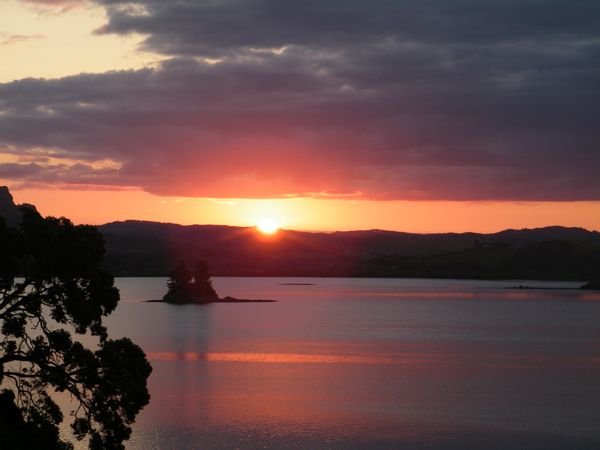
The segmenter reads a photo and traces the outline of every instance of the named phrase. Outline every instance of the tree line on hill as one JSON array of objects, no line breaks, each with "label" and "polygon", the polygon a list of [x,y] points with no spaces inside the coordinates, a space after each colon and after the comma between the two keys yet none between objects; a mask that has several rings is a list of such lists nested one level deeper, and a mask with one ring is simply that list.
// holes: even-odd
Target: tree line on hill
[{"label": "tree line on hill", "polygon": [[401,277],[578,280],[590,280],[600,276],[600,233],[577,228],[551,227],[528,230],[511,230],[490,234],[464,233],[430,234],[413,234],[377,230],[350,232],[315,233],[280,230],[275,237],[265,238],[251,228],[219,226],[186,226],[149,222],[128,221],[116,222],[99,227],[107,242],[107,261],[113,271],[121,276],[165,276],[181,260],[192,262],[199,258],[205,259],[215,276],[302,276]]},{"label": "tree line on hill", "polygon": [[[107,242],[105,264],[116,276],[167,276],[180,261],[186,261],[191,268],[198,259],[206,260],[214,276],[286,276],[401,277],[507,279],[591,280],[600,278],[600,233],[579,228],[549,227],[535,229],[509,230],[489,234],[463,233],[416,234],[376,230],[324,233],[317,233],[281,230],[274,236],[266,237],[256,232],[255,228],[206,225],[185,226],[174,224],[140,221],[125,221],[106,224],[98,227]],[[0,214],[13,223],[18,214],[7,187],[0,187]],[[21,206],[35,210],[30,204]]]}]

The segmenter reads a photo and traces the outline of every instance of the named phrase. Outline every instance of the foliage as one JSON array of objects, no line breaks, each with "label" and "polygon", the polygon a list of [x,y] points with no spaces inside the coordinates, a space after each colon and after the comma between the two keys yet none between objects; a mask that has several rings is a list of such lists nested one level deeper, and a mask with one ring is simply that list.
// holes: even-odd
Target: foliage
[{"label": "foliage", "polygon": [[482,244],[477,241],[471,249],[419,257],[392,254],[369,259],[362,262],[352,273],[356,276],[378,276],[442,278],[511,279],[556,279],[573,280],[598,279],[600,274],[600,247],[590,242],[582,242],[562,240],[543,240],[522,245],[511,245],[499,242]]},{"label": "foliage", "polygon": [[194,281],[197,284],[208,285],[212,286],[212,282],[209,271],[207,263],[203,260],[198,260],[200,261],[196,261],[193,273]]},{"label": "foliage", "polygon": [[180,261],[174,270],[170,272],[170,276],[167,283],[168,287],[168,292],[163,298],[164,301],[174,303],[204,303],[218,300],[218,296],[213,286],[207,263],[203,260],[199,260],[195,263],[193,272],[190,272],[184,261]]},{"label": "foliage", "polygon": [[[73,432],[77,439],[88,438],[90,449],[123,449],[123,441],[129,438],[132,424],[137,414],[149,401],[146,382],[151,370],[142,350],[128,339],[110,340],[102,319],[117,307],[119,296],[112,275],[103,268],[104,242],[99,232],[92,226],[75,226],[67,219],[43,218],[34,211],[26,211],[20,228],[10,228],[0,219],[0,383],[4,389],[0,395],[0,449],[70,449],[72,445],[61,440],[58,431],[64,415],[52,396],[52,391],[70,394],[76,405],[71,413]],[[97,348],[87,348],[75,336],[85,334],[92,335]]]},{"label": "foliage", "polygon": [[170,291],[176,290],[180,287],[186,285],[192,281],[192,275],[184,262],[180,261],[176,267],[171,271],[169,275],[168,286]]}]

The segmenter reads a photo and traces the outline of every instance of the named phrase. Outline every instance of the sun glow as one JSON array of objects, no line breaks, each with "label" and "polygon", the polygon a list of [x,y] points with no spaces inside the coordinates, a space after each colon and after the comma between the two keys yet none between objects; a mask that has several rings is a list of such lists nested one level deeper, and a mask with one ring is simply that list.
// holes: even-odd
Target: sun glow
[{"label": "sun glow", "polygon": [[256,226],[258,230],[259,231],[264,234],[270,235],[276,233],[279,228],[279,224],[275,221],[271,219],[267,218],[264,218],[259,221]]}]

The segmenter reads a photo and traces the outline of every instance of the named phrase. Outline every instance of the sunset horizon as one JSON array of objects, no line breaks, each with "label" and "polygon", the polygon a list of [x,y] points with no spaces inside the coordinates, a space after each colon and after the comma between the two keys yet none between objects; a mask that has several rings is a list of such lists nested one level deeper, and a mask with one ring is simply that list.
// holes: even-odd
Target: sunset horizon
[{"label": "sunset horizon", "polygon": [[0,418],[0,450],[281,450],[581,450],[600,449],[600,326],[600,0],[0,0]]},{"label": "sunset horizon", "polygon": [[[60,0],[6,0],[0,10],[0,58],[6,62],[0,71],[0,183],[8,185],[18,201],[36,203],[45,214],[71,217],[75,222],[98,224],[127,219],[252,226],[267,216],[285,228],[309,230],[385,229],[412,232],[491,232],[509,228],[531,228],[556,225],[600,230],[600,189],[595,168],[600,164],[593,97],[599,92],[590,71],[597,70],[592,53],[596,31],[584,6],[568,9],[573,23],[561,20],[567,7],[555,6],[556,14],[543,28],[536,23],[537,6],[526,4],[511,16],[512,6],[463,9],[456,3],[429,10],[410,1],[392,7],[382,0],[372,7],[388,13],[368,15],[367,3],[293,6],[289,11],[261,1],[175,4],[170,7],[154,1]],[[518,27],[512,34],[496,24],[495,14]],[[352,32],[355,23],[363,24],[357,34]]]},{"label": "sunset horizon", "polygon": [[[58,190],[13,189],[7,185],[16,202],[34,204],[44,215],[70,218],[74,223],[100,225],[116,221],[135,220],[192,225],[216,225],[254,227],[263,219],[275,220],[282,229],[317,232],[354,231],[374,229],[421,234],[436,233],[492,233],[510,229],[530,229],[556,226],[582,228],[591,231],[600,231],[600,208],[595,208],[595,202],[464,202],[435,201],[421,202],[406,201],[332,200],[317,200],[301,198],[275,199],[250,199],[230,198],[226,199],[179,197],[160,197],[137,190],[118,191]],[[99,205],[111,205],[103,211]]]}]

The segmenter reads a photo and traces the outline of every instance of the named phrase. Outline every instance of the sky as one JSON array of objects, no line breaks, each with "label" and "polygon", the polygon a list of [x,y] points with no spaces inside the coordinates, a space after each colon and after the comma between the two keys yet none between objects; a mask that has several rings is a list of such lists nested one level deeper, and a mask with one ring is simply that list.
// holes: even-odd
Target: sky
[{"label": "sky", "polygon": [[600,26],[600,3],[595,1],[531,0],[191,0],[1,0],[0,17],[0,183],[8,185],[17,201],[34,203],[43,214],[71,217],[75,222],[99,224],[114,220],[141,219],[169,222],[252,225],[267,217],[287,228],[311,230],[386,229],[416,232],[483,231],[554,225],[577,226],[600,230]]}]

